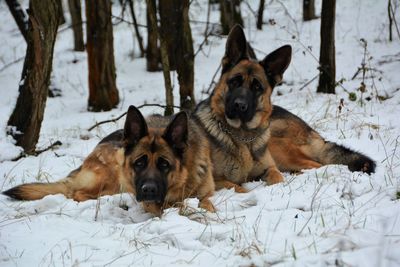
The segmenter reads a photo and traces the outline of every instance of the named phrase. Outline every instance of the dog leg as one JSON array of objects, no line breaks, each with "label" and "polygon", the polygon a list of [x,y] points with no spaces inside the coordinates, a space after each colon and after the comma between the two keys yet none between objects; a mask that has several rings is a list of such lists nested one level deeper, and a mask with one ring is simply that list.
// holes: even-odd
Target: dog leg
[{"label": "dog leg", "polygon": [[265,179],[267,185],[272,185],[278,183],[280,183],[284,181],[284,179],[282,175],[279,170],[275,167],[271,167],[268,169],[268,173]]},{"label": "dog leg", "polygon": [[211,201],[209,200],[210,199],[208,198],[212,196],[212,193],[210,193],[200,200],[199,207],[205,209],[210,212],[216,212],[215,208]]},{"label": "dog leg", "polygon": [[282,175],[275,164],[275,162],[271,155],[270,151],[268,149],[266,155],[266,161],[268,168],[268,172],[266,177],[264,178],[268,185],[271,185],[285,181]]},{"label": "dog leg", "polygon": [[234,188],[235,192],[240,193],[247,193],[248,191],[244,188],[243,187],[229,181],[225,179],[221,180],[216,180],[215,182],[216,190],[223,189],[221,188],[226,188],[231,189],[229,188]]},{"label": "dog leg", "polygon": [[156,216],[159,217],[160,217],[162,213],[162,209],[160,204],[157,204],[153,202],[143,202],[142,204],[145,211],[151,213]]},{"label": "dog leg", "polygon": [[95,199],[99,197],[100,195],[98,194],[94,195],[87,192],[83,190],[78,190],[80,191],[75,191],[72,198],[76,201],[79,202],[85,201],[91,199]]}]

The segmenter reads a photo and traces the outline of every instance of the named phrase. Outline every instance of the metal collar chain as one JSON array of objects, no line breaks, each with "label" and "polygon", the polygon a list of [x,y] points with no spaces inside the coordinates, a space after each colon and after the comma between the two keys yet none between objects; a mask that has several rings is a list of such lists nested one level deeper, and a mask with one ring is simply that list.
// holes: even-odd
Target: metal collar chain
[{"label": "metal collar chain", "polygon": [[259,133],[259,134],[252,137],[247,138],[239,136],[235,134],[226,127],[225,127],[221,121],[218,121],[218,125],[221,130],[222,131],[227,134],[231,136],[237,141],[238,141],[246,143],[250,143],[257,139],[259,137],[263,134],[263,132]]}]

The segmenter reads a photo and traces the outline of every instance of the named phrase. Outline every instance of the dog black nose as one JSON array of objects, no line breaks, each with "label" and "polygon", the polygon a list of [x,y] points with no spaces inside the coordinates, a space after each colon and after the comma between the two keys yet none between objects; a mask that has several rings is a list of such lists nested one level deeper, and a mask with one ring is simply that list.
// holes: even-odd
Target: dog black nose
[{"label": "dog black nose", "polygon": [[238,98],[234,100],[234,106],[237,111],[242,113],[247,111],[248,107],[248,105],[246,101],[244,100],[246,99]]},{"label": "dog black nose", "polygon": [[143,199],[149,201],[156,200],[158,196],[158,188],[155,182],[153,181],[149,181],[142,185],[141,189],[143,197]]}]

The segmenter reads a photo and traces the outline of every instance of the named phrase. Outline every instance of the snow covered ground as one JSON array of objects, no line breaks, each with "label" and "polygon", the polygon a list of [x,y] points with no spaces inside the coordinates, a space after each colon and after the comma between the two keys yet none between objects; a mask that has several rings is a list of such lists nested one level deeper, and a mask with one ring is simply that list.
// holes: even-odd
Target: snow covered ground
[{"label": "snow covered ground", "polygon": [[[336,41],[337,79],[342,81],[335,95],[316,95],[317,79],[307,85],[317,74],[317,60],[319,56],[319,19],[304,23],[301,19],[301,0],[268,1],[264,20],[274,19],[275,25],[268,23],[261,32],[255,29],[255,20],[249,6],[255,11],[259,1],[250,1],[242,6],[247,36],[260,58],[283,44],[292,44],[294,51],[292,62],[284,77],[285,83],[274,91],[273,101],[301,117],[328,139],[363,152],[377,161],[378,166],[375,174],[352,173],[344,166],[332,165],[305,171],[300,175],[284,174],[286,182],[269,187],[261,182],[252,182],[244,186],[252,191],[245,194],[238,194],[229,189],[216,192],[212,200],[218,211],[214,215],[197,209],[197,199],[187,200],[188,208],[181,214],[175,209],[166,210],[162,218],[152,218],[129,194],[116,195],[79,203],[59,195],[48,196],[41,200],[29,202],[14,201],[0,195],[0,266],[249,266],[400,266],[400,137],[400,40],[394,30],[394,42],[388,43],[387,1],[363,0],[337,0]],[[122,126],[123,122],[105,124],[90,132],[86,130],[98,121],[115,117],[123,113],[130,104],[165,103],[162,73],[148,73],[145,69],[145,59],[131,58],[134,47],[135,57],[138,53],[132,26],[122,23],[114,27],[115,51],[117,70],[117,83],[122,101],[117,109],[102,113],[86,112],[88,92],[86,54],[72,51],[72,30],[68,29],[59,33],[56,43],[52,77],[53,85],[62,90],[62,97],[48,99],[38,147],[42,148],[59,139],[64,145],[36,156],[10,161],[22,151],[5,132],[7,121],[15,105],[23,60],[4,68],[3,66],[24,57],[26,46],[4,2],[0,1],[0,163],[0,191],[21,183],[54,181],[63,177],[79,165],[102,137]],[[212,36],[196,57],[195,79],[197,101],[203,98],[224,52],[225,38]],[[367,60],[366,91],[362,96],[360,91],[361,75],[351,79],[361,65],[364,53],[361,37],[367,42]],[[191,17],[197,21],[206,21],[207,0],[192,1]],[[205,24],[192,23],[195,51],[202,42]],[[145,23],[144,1],[135,1],[140,22]],[[142,108],[145,115],[163,111],[155,107]],[[219,22],[219,12],[213,7],[210,21]],[[174,73],[175,100],[178,104],[177,78]],[[121,7],[114,5],[113,13],[119,17]],[[357,101],[349,101],[350,92],[356,93]],[[320,10],[321,1],[317,1],[316,10]]]}]

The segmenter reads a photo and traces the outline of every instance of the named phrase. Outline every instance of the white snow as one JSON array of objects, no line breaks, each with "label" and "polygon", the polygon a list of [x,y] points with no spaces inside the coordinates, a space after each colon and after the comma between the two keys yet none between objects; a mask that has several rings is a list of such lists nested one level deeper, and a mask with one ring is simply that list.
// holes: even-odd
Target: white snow
[{"label": "white snow", "polygon": [[[337,95],[316,95],[317,79],[304,87],[306,83],[318,74],[320,19],[302,23],[302,1],[267,1],[264,22],[273,19],[276,25],[266,24],[261,32],[256,30],[254,17],[247,4],[242,4],[246,35],[260,58],[282,45],[291,44],[294,52],[291,65],[284,76],[284,84],[276,89],[273,96],[273,102],[297,114],[328,139],[362,152],[376,160],[378,166],[375,174],[352,173],[345,166],[331,165],[294,175],[285,172],[285,183],[269,186],[261,182],[252,182],[244,185],[250,192],[242,195],[226,189],[216,192],[212,200],[217,209],[215,214],[205,212],[197,207],[198,199],[188,199],[184,210],[167,209],[161,218],[155,218],[145,212],[132,196],[126,194],[109,196],[79,203],[59,195],[48,196],[40,200],[28,202],[15,201],[0,195],[0,266],[258,266],[400,266],[400,209],[398,193],[400,189],[400,76],[400,40],[393,28],[394,42],[388,42],[387,1],[361,0],[337,0],[336,41],[337,81],[342,80],[342,85],[336,88]],[[5,190],[21,183],[57,181],[79,165],[101,138],[123,125],[123,119],[115,123],[105,124],[89,132],[88,128],[99,121],[116,117],[126,111],[128,106],[149,103],[163,104],[165,100],[163,73],[147,73],[145,59],[136,57],[140,54],[132,25],[120,23],[114,27],[114,41],[117,72],[117,84],[121,98],[120,106],[110,112],[94,113],[87,111],[88,90],[86,52],[73,52],[72,30],[68,29],[60,32],[57,38],[53,66],[52,85],[62,90],[62,97],[48,98],[38,148],[43,148],[60,139],[63,145],[52,151],[12,161],[22,151],[6,133],[7,122],[16,102],[26,46],[4,1],[0,1],[0,129],[0,191]],[[224,52],[225,38],[210,35],[209,42],[197,55],[195,65],[196,102],[208,96],[201,91],[207,90]],[[361,75],[351,79],[361,65],[364,52],[360,38],[367,40],[367,67],[373,70],[367,72],[365,83],[367,91],[363,95],[363,105],[359,102],[361,94],[357,89],[361,82]],[[193,20],[206,21],[208,0],[191,1],[190,13]],[[192,22],[195,52],[203,40],[205,24]],[[146,24],[144,1],[134,1],[139,23]],[[219,8],[213,6],[210,18],[213,23],[219,23]],[[173,73],[175,104],[179,103],[177,76]],[[163,110],[156,107],[144,107],[141,112],[148,115]],[[113,13],[120,17],[121,9],[117,2],[113,7]],[[356,92],[357,101],[350,101],[347,92]],[[259,1],[248,1],[253,10],[257,9]],[[316,8],[318,15],[322,1],[316,1]],[[377,100],[377,95],[387,97],[384,101]],[[345,106],[339,112],[341,98]],[[147,30],[140,28],[144,38]],[[18,61],[4,68],[9,62]],[[126,19],[131,20],[127,11]],[[396,18],[400,22],[399,11]]]}]

